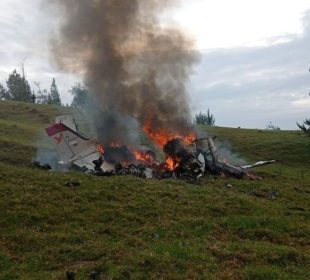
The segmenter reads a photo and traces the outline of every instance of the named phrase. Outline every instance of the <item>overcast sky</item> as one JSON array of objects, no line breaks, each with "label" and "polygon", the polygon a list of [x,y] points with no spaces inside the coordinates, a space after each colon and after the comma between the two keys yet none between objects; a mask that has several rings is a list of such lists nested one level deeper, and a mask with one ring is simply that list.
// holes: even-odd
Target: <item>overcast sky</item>
[{"label": "overcast sky", "polygon": [[[197,41],[197,47],[201,52],[201,60],[188,86],[193,112],[206,111],[209,107],[216,117],[216,123],[221,126],[264,128],[270,121],[284,129],[296,129],[296,122],[310,116],[310,72],[310,0],[233,0],[184,0],[180,8],[167,16],[165,20],[177,22]],[[48,88],[52,78],[55,77],[64,102],[70,102],[71,97],[67,89],[82,78],[59,72],[49,56],[48,41],[56,27],[56,15],[48,8],[41,4],[42,0],[0,0],[0,82],[4,85],[9,73],[15,68],[20,69],[21,62],[25,60],[25,68],[30,85],[35,88],[34,82],[40,82],[42,88]]]}]

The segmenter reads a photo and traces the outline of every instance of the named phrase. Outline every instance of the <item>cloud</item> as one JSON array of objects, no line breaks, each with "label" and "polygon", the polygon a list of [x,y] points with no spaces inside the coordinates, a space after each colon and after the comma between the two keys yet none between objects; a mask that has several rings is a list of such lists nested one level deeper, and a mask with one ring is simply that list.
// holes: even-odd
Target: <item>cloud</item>
[{"label": "cloud", "polygon": [[219,124],[232,126],[255,127],[264,127],[270,120],[283,128],[296,128],[296,121],[308,117],[310,110],[309,101],[310,76],[308,71],[310,64],[310,54],[309,50],[310,40],[310,10],[303,18],[304,29],[302,36],[288,35],[280,38],[270,38],[271,45],[263,47],[238,48],[205,50],[202,55],[202,60],[192,80],[191,89],[191,94],[194,111],[205,110],[210,107],[217,118]]}]

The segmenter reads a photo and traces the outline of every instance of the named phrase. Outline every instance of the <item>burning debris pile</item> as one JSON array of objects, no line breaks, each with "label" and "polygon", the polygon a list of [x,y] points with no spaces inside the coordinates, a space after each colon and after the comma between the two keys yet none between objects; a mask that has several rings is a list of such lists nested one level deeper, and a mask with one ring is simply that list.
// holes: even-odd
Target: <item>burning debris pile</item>
[{"label": "burning debris pile", "polygon": [[[94,174],[99,176],[122,175],[132,175],[145,178],[178,178],[182,177],[191,178],[198,178],[202,176],[204,172],[204,160],[201,156],[199,161],[197,154],[193,152],[189,152],[189,146],[185,147],[183,140],[178,138],[170,141],[164,146],[164,151],[167,149],[174,149],[179,148],[179,145],[184,145],[183,151],[174,150],[173,153],[167,154],[166,152],[166,158],[163,162],[158,161],[155,153],[149,150],[145,151],[134,151],[127,148],[126,146],[112,147],[107,148],[104,153],[100,157],[100,159],[93,162],[96,166]],[[110,164],[112,163],[114,168],[112,170],[108,170],[101,167],[105,160]]]},{"label": "burning debris pile", "polygon": [[74,120],[72,116],[61,116],[56,118],[56,122],[46,129],[47,134],[56,141],[56,144],[60,165],[77,167],[82,170],[100,176],[123,175],[133,175],[141,177],[152,178],[188,177],[197,178],[203,175],[205,168],[205,163],[202,154],[194,149],[195,138],[192,134],[184,138],[165,135],[159,138],[159,133],[157,136],[162,146],[158,146],[162,149],[162,155],[164,154],[164,160],[159,160],[155,152],[145,147],[143,149],[137,149],[133,146],[129,146],[114,142],[107,145],[100,144],[97,140],[88,139],[79,134]]},{"label": "burning debris pile", "polygon": [[241,178],[246,175],[253,179],[257,179],[247,171],[251,168],[275,162],[269,161],[259,162],[253,165],[243,166],[235,166],[223,161],[219,160],[217,150],[211,137],[198,139],[192,134],[184,138],[177,136],[172,136],[166,137],[166,143],[161,139],[162,149],[165,159],[161,161],[157,159],[157,154],[151,150],[140,150],[113,142],[108,146],[100,145],[97,140],[87,139],[78,133],[74,120],[71,116],[61,116],[56,118],[56,123],[46,129],[47,134],[55,140],[59,157],[59,164],[66,167],[71,166],[88,173],[100,176],[125,175],[132,175],[145,178],[177,178],[196,179],[208,174]]}]

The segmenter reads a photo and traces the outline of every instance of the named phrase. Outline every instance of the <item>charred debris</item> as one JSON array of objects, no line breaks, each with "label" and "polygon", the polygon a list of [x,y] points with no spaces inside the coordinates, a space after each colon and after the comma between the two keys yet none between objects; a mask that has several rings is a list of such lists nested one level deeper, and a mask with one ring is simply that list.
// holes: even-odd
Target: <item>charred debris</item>
[{"label": "charred debris", "polygon": [[[57,170],[78,170],[98,176],[131,175],[144,178],[171,179],[198,179],[206,175],[226,177],[260,179],[259,177],[250,172],[252,168],[268,164],[274,163],[276,160],[261,161],[251,165],[237,166],[219,159],[219,155],[215,144],[212,137],[196,138],[193,134],[183,138],[176,136],[172,136],[161,146],[164,157],[161,161],[155,152],[145,148],[140,150],[114,142],[107,146],[102,145],[95,140],[86,138],[77,132],[75,122],[73,116],[61,116],[56,118],[55,123],[46,129],[47,135],[53,139],[55,143],[58,155]],[[41,164],[36,161],[35,166],[39,168],[47,170],[46,163]]]}]

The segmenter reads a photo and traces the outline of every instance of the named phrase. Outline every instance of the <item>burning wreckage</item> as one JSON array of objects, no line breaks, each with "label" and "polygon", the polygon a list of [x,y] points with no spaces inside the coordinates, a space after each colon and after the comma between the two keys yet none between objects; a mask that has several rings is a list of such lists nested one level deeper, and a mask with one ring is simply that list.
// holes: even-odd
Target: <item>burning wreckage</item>
[{"label": "burning wreckage", "polygon": [[144,151],[132,149],[124,145],[120,145],[116,143],[112,143],[109,147],[105,147],[95,140],[86,138],[78,133],[76,125],[73,117],[68,115],[57,117],[54,124],[46,128],[46,132],[49,137],[53,138],[57,146],[57,151],[59,160],[58,164],[62,166],[66,166],[83,171],[87,173],[99,176],[126,175],[132,175],[144,178],[187,178],[194,179],[199,178],[206,174],[239,178],[246,176],[252,179],[259,178],[249,173],[250,169],[256,167],[274,163],[276,160],[260,161],[251,165],[239,166],[235,166],[219,159],[218,153],[212,137],[197,139],[192,134],[184,138],[177,137],[172,137],[165,143],[163,143],[163,151],[166,156],[165,161],[161,162],[157,160],[156,154],[150,150],[144,150]]}]

